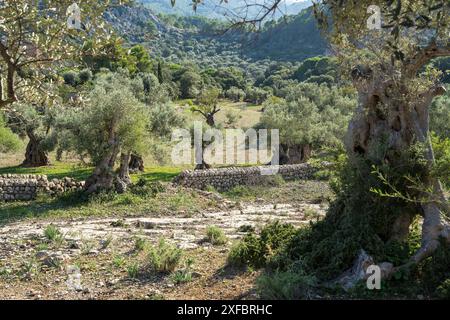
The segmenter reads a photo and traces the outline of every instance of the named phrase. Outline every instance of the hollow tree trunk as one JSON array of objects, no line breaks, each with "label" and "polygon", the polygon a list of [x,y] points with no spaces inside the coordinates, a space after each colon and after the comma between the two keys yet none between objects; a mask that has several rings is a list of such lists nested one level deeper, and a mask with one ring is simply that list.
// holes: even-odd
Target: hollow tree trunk
[{"label": "hollow tree trunk", "polygon": [[[443,219],[443,215],[448,215],[447,200],[444,195],[440,182],[431,175],[431,168],[434,162],[434,156],[428,133],[429,116],[428,109],[434,97],[444,92],[441,87],[434,87],[422,93],[409,92],[406,85],[402,85],[369,73],[368,77],[355,83],[359,96],[358,108],[353,119],[350,124],[345,142],[350,161],[356,162],[362,158],[374,163],[396,167],[405,163],[401,155],[417,142],[424,144],[426,148],[425,157],[429,165],[422,174],[422,185],[432,191],[431,195],[424,191],[420,191],[415,195],[417,199],[429,199],[416,203],[413,209],[405,207],[402,213],[392,227],[390,238],[395,239],[403,239],[408,235],[409,229],[413,216],[419,212],[423,217],[422,236],[422,246],[410,260],[416,263],[432,254],[439,245],[439,238],[443,237],[450,242],[450,229],[448,225]],[[384,147],[384,152],[379,152],[381,143]],[[418,172],[410,172],[411,176],[416,176]],[[408,99],[403,97],[414,97]]]},{"label": "hollow tree trunk", "polygon": [[297,164],[305,162],[311,157],[311,151],[312,153],[311,145],[307,144],[298,144],[290,146],[286,144],[280,144],[279,164],[282,165],[293,164]]},{"label": "hollow tree trunk", "polygon": [[116,175],[114,172],[114,165],[116,161],[119,151],[119,147],[118,142],[113,136],[109,142],[109,148],[101,160],[96,166],[92,174],[85,182],[85,190],[89,193],[93,193],[98,192],[104,190],[109,191],[115,189],[115,181]]},{"label": "hollow tree trunk", "polygon": [[131,179],[129,169],[129,165],[131,154],[129,153],[122,153],[121,155],[120,162],[120,166],[119,171],[118,178],[126,184],[128,185],[131,184]]},{"label": "hollow tree trunk", "polygon": [[145,168],[144,167],[144,162],[142,157],[138,155],[134,154],[131,154],[129,164],[129,168],[130,172],[139,172],[137,171],[143,172]]},{"label": "hollow tree trunk", "polygon": [[22,166],[29,167],[35,167],[46,166],[50,164],[49,157],[48,159],[48,154],[46,151],[42,150],[39,139],[36,136],[33,131],[27,130],[26,134],[28,135],[29,141],[27,145],[25,155],[25,159],[22,164]]}]

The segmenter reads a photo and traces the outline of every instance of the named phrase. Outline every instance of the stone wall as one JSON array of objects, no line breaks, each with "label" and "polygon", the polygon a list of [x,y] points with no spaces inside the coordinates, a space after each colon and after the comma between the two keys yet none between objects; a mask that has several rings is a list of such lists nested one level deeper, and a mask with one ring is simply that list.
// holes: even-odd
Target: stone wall
[{"label": "stone wall", "polygon": [[[204,189],[210,186],[214,187],[217,191],[226,191],[238,185],[255,185],[265,183],[269,183],[275,179],[276,179],[274,175],[261,175],[261,169],[267,170],[269,167],[233,167],[231,168],[223,168],[204,170],[188,170],[184,171],[178,176],[174,178],[173,183],[179,185],[192,188]],[[279,165],[277,175],[283,176],[284,180],[305,179],[311,179],[317,170],[317,169],[306,163],[301,164],[289,165]]]},{"label": "stone wall", "polygon": [[0,201],[27,200],[31,200],[35,199],[38,193],[43,193],[53,195],[71,190],[79,190],[83,188],[85,182],[80,182],[70,178],[56,179],[48,180],[47,176],[43,175],[22,175],[4,174],[0,176]]}]

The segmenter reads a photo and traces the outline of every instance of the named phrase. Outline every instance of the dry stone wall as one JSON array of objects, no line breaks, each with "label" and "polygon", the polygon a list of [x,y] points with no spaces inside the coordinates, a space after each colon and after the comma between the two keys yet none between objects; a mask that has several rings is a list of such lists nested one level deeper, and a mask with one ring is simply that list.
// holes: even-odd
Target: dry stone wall
[{"label": "dry stone wall", "polygon": [[[260,170],[265,169],[266,171],[268,167],[234,167],[230,168],[222,168],[203,170],[187,170],[183,172],[172,181],[176,184],[187,187],[199,189],[206,189],[209,185],[219,191],[226,191],[238,185],[256,185],[264,183],[269,183],[274,180],[275,175],[262,175]],[[311,179],[317,170],[317,169],[306,163],[301,164],[277,166],[278,170],[276,174],[282,176],[284,180],[305,179]]]},{"label": "dry stone wall", "polygon": [[71,190],[79,190],[83,188],[85,182],[80,182],[70,178],[56,179],[48,180],[47,176],[43,175],[22,175],[4,174],[0,176],[0,201],[29,200],[35,199],[38,193],[43,193],[53,195]]}]

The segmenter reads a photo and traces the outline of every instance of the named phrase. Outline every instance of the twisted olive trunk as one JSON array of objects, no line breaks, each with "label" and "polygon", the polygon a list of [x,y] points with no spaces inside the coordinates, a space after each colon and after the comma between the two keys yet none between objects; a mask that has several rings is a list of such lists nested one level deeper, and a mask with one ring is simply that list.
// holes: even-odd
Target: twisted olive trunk
[{"label": "twisted olive trunk", "polygon": [[[419,213],[423,216],[422,237],[422,246],[411,259],[411,263],[416,263],[431,255],[439,245],[440,236],[450,242],[450,227],[442,217],[449,214],[446,199],[441,185],[437,178],[433,177],[431,171],[434,161],[434,157],[429,135],[429,107],[434,97],[445,93],[445,88],[438,86],[433,87],[421,93],[410,92],[407,86],[402,84],[412,79],[399,83],[387,78],[376,76],[371,71],[363,74],[359,73],[354,74],[355,85],[358,90],[359,98],[359,105],[354,117],[350,123],[345,142],[350,161],[356,162],[361,158],[372,162],[395,167],[401,165],[405,161],[401,157],[402,153],[418,142],[426,146],[425,157],[428,164],[422,174],[420,183],[423,187],[424,191],[417,191],[416,199],[424,199],[417,202],[412,209],[405,206],[404,211],[393,225],[390,235],[390,239],[403,239],[409,234],[409,227],[415,214]],[[378,148],[380,142],[383,142],[385,152],[380,152]],[[415,176],[417,172],[410,172],[411,176]],[[432,195],[424,190],[432,190]],[[413,97],[406,100],[405,97]]]},{"label": "twisted olive trunk", "polygon": [[114,165],[116,161],[119,151],[119,142],[114,133],[114,129],[111,129],[108,142],[109,145],[103,157],[96,166],[92,174],[85,182],[85,190],[89,193],[93,193],[98,192],[104,190],[113,190],[115,187],[115,180]]},{"label": "twisted olive trunk", "polygon": [[129,170],[132,172],[139,172],[137,171],[143,172],[145,168],[143,158],[140,156],[135,154],[131,154],[129,164]]},{"label": "twisted olive trunk", "polygon": [[282,165],[293,164],[297,164],[305,162],[311,157],[312,149],[310,144],[299,144],[293,145],[281,144],[280,147],[279,164]]},{"label": "twisted olive trunk", "polygon": [[120,161],[120,165],[118,177],[122,183],[123,182],[127,186],[131,184],[131,179],[129,169],[129,165],[131,154],[130,152],[126,153],[122,153],[121,156]]},{"label": "twisted olive trunk", "polygon": [[22,166],[29,167],[35,167],[46,166],[50,164],[49,158],[48,157],[48,153],[41,148],[41,143],[32,130],[27,130],[26,133],[29,139],[26,149],[25,155],[25,159],[22,164]]}]

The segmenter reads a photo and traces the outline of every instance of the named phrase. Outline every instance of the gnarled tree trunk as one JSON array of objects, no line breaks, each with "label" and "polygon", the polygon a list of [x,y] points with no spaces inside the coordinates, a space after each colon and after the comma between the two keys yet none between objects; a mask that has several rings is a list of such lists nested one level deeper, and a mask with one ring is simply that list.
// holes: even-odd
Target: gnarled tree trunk
[{"label": "gnarled tree trunk", "polygon": [[129,168],[130,172],[143,172],[145,168],[144,167],[144,162],[142,157],[138,155],[134,154],[131,154],[129,164]]},{"label": "gnarled tree trunk", "polygon": [[35,167],[46,166],[50,164],[49,157],[48,159],[48,154],[46,151],[42,150],[39,139],[36,136],[33,131],[27,129],[26,133],[29,139],[26,149],[25,155],[25,159],[22,164],[22,166],[29,167]]},{"label": "gnarled tree trunk", "polygon": [[128,151],[128,153],[123,153],[121,154],[119,172],[118,177],[121,181],[127,185],[127,186],[131,184],[131,179],[129,169],[129,164],[131,155]]},{"label": "gnarled tree trunk", "polygon": [[93,193],[98,192],[104,190],[113,190],[115,187],[115,180],[114,165],[116,161],[119,150],[119,143],[112,132],[109,141],[109,148],[101,160],[96,166],[92,174],[85,182],[85,190],[89,193]]},{"label": "gnarled tree trunk", "polygon": [[[439,238],[443,237],[450,242],[450,228],[443,218],[449,215],[446,199],[440,183],[431,173],[434,157],[429,135],[429,119],[428,108],[435,96],[443,94],[445,90],[439,86],[433,87],[422,93],[410,92],[406,83],[412,79],[393,80],[393,75],[387,76],[386,71],[389,67],[385,66],[381,76],[370,70],[363,72],[358,71],[353,73],[355,86],[358,90],[359,98],[359,105],[354,117],[350,124],[345,142],[350,161],[356,162],[361,159],[387,166],[398,167],[404,164],[401,155],[417,142],[426,146],[425,157],[428,164],[420,176],[424,190],[418,191],[414,195],[415,199],[424,199],[414,203],[412,210],[405,207],[404,211],[393,225],[390,235],[390,239],[404,239],[408,234],[410,225],[415,214],[419,213],[423,216],[422,237],[422,246],[411,259],[411,262],[416,263],[431,255],[439,245]],[[411,176],[416,176],[418,172],[410,172]],[[432,190],[431,195],[425,189]],[[379,145],[384,146],[381,151]]]},{"label": "gnarled tree trunk", "polygon": [[207,113],[206,117],[204,118],[206,118],[206,122],[209,126],[214,127],[215,127],[215,118],[214,120],[215,113],[211,112],[212,113]]},{"label": "gnarled tree trunk", "polygon": [[297,144],[292,146],[285,144],[281,144],[279,150],[280,150],[279,159],[279,165],[296,164],[306,162],[311,156],[312,149],[310,144]]}]

